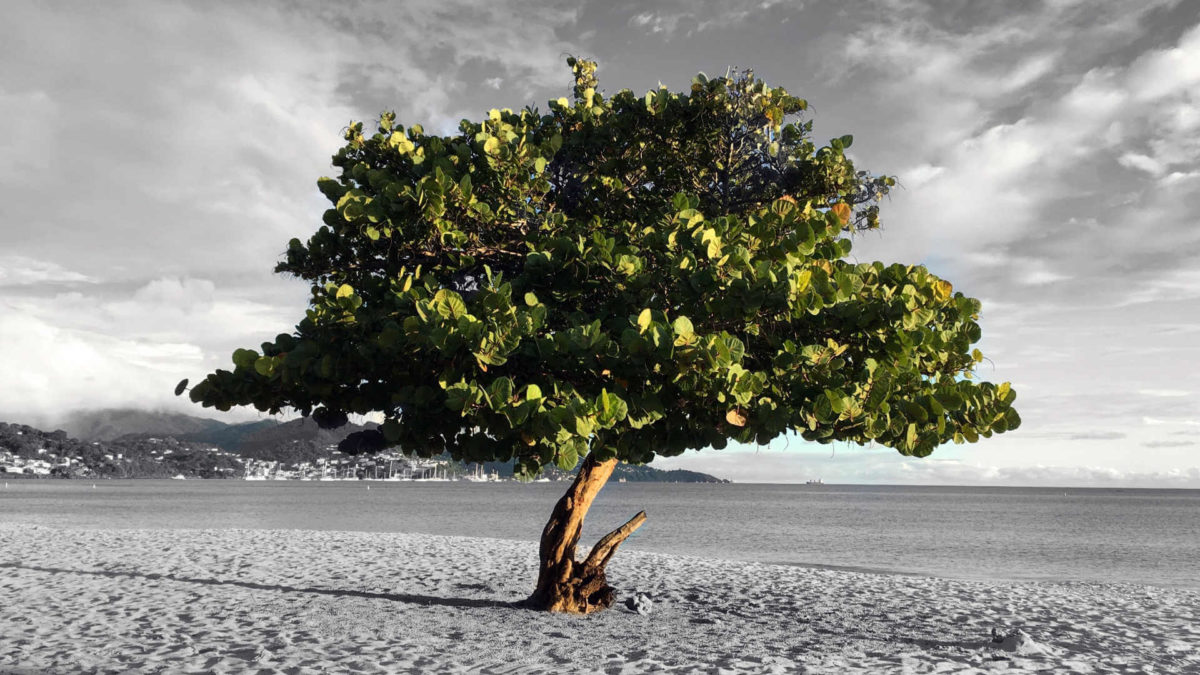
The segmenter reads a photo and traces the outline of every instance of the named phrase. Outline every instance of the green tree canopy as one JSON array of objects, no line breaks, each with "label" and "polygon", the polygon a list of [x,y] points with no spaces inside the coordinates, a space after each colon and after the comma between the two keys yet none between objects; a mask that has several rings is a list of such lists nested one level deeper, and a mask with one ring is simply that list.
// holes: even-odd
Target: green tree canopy
[{"label": "green tree canopy", "polygon": [[587,454],[636,463],[736,441],[762,444],[790,431],[816,442],[879,443],[907,455],[926,456],[942,443],[978,440],[1019,426],[1010,385],[975,381],[980,304],[920,266],[850,262],[852,232],[878,226],[878,203],[895,181],[858,170],[846,156],[850,135],[819,147],[812,141],[806,102],[749,74],[694,79],[689,92],[651,91],[642,98],[625,89],[607,98],[596,89],[595,63],[572,59],[574,98],[551,101],[548,112],[493,110],[481,122],[462,121],[457,135],[435,136],[383,113],[373,133],[353,122],[333,163],[341,173],[317,182],[332,206],[308,242],[293,239],[278,270],[311,282],[311,306],[293,333],[233,354],[233,369],[216,371],[191,389],[191,400],[223,410],[244,404],[275,413],[289,406],[327,426],[344,422],[347,413],[384,413],[381,429],[351,436],[344,449],[369,452],[393,445],[426,457],[444,452],[466,461],[511,460],[527,475],[552,462],[569,469]]}]

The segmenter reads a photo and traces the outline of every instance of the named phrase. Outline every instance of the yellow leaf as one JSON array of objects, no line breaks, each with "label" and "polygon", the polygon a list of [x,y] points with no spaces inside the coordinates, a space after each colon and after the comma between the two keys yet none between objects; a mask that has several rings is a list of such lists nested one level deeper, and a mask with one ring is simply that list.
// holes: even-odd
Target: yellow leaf
[{"label": "yellow leaf", "polygon": [[943,302],[949,299],[953,292],[953,287],[950,282],[943,280],[938,280],[933,284],[934,298],[940,302]]},{"label": "yellow leaf", "polygon": [[639,328],[639,333],[643,332],[648,328],[652,318],[651,310],[647,307],[638,315],[637,324]]},{"label": "yellow leaf", "polygon": [[850,206],[844,202],[839,202],[831,207],[831,211],[836,215],[842,224],[848,224],[851,214]]},{"label": "yellow leaf", "polygon": [[726,415],[726,421],[735,426],[744,427],[748,420],[747,415],[741,411],[736,409],[731,409]]}]

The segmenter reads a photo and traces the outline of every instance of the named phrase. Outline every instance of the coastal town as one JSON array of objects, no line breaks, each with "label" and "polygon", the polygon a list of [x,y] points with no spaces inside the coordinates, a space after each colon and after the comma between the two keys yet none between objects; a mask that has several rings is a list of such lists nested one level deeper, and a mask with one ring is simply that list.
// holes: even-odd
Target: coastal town
[{"label": "coastal town", "polygon": [[321,459],[292,462],[246,458],[214,446],[182,442],[172,438],[151,437],[119,442],[82,442],[71,439],[61,432],[41,432],[33,428],[4,425],[0,432],[0,478],[131,478],[135,477],[204,478],[223,478],[253,480],[400,480],[433,481],[462,480],[480,482],[501,480],[496,471],[486,472],[478,464],[469,469],[454,461],[411,457],[398,452],[384,453],[370,457],[352,457],[338,451],[335,445],[326,446]]},{"label": "coastal town", "polygon": [[[369,455],[349,455],[338,450],[336,442],[320,443],[312,439],[284,437],[269,445],[230,451],[212,442],[188,441],[165,435],[130,434],[109,440],[79,440],[60,430],[49,432],[25,425],[0,422],[0,479],[213,479],[325,481],[367,480],[374,481],[460,481],[478,483],[514,480],[511,465],[495,462],[481,464],[457,462],[447,457],[421,458],[395,450]],[[645,466],[622,465],[614,475],[613,481],[698,482],[712,483],[727,482],[702,473],[678,469],[665,471]],[[572,474],[549,465],[534,482],[572,480]]]}]

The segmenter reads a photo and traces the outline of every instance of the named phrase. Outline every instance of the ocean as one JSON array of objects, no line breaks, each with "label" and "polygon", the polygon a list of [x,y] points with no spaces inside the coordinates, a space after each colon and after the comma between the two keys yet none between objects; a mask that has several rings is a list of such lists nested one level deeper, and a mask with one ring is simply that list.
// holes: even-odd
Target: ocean
[{"label": "ocean", "polygon": [[[650,518],[623,548],[657,552],[807,566],[994,581],[1070,581],[1130,583],[1200,589],[1200,490],[1087,489],[817,485],[616,483],[605,487],[588,515],[584,546],[644,508]],[[91,481],[13,480],[0,490],[0,522],[93,528],[243,528],[413,532],[535,541],[565,483],[505,483],[170,481]]]}]

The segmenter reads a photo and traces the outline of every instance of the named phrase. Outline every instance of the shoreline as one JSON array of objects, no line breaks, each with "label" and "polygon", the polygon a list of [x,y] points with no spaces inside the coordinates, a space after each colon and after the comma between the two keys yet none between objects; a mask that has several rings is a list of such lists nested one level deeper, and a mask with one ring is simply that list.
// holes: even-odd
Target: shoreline
[{"label": "shoreline", "polygon": [[[1093,670],[1183,672],[1200,670],[1200,592],[1159,587],[1075,582],[997,583],[745,562],[621,550],[609,568],[620,598],[612,610],[588,617],[552,615],[512,607],[530,591],[537,567],[535,542],[430,535],[302,530],[210,530],[81,529],[0,523],[0,662],[0,673],[16,668],[118,672],[169,670],[288,672],[320,670],[483,672],[557,672],[561,671],[648,672],[722,669],[732,672],[874,672],[905,669],[1009,669],[1089,672]],[[652,612],[641,616],[623,604],[636,592],[653,600]],[[992,628],[1010,641],[992,643]]]}]

